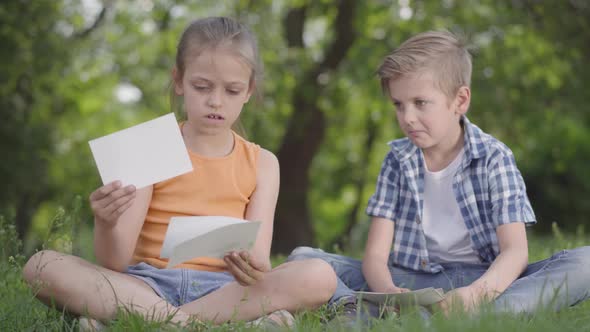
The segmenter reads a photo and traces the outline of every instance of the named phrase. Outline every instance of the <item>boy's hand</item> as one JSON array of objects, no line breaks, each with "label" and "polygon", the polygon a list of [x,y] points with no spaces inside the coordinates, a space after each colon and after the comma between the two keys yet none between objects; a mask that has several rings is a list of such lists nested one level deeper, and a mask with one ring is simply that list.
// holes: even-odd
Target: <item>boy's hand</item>
[{"label": "boy's hand", "polygon": [[411,291],[410,289],[394,286],[385,290],[384,293],[389,293],[394,294],[399,293],[403,293]]},{"label": "boy's hand", "polygon": [[114,227],[118,219],[132,204],[136,195],[136,188],[132,185],[121,187],[121,181],[114,181],[95,190],[90,196],[90,204],[94,214],[96,222],[108,227]]},{"label": "boy's hand", "polygon": [[230,272],[241,286],[250,286],[255,284],[264,278],[264,274],[270,270],[261,262],[256,261],[256,259],[246,251],[237,252],[233,251],[228,253],[224,256],[224,260],[226,263]]},{"label": "boy's hand", "polygon": [[466,312],[469,312],[476,308],[479,303],[483,300],[483,294],[475,288],[470,286],[457,288],[445,294],[445,298],[443,300],[436,304],[446,315],[451,311],[451,309],[457,306]]}]

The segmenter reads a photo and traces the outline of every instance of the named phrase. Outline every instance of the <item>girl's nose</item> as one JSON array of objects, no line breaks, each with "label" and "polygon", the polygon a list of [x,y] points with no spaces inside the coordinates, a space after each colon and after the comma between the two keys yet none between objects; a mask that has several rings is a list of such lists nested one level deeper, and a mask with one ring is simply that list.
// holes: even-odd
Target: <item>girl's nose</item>
[{"label": "girl's nose", "polygon": [[209,96],[208,101],[208,105],[216,109],[222,106],[222,99],[221,94],[218,89],[215,89]]}]

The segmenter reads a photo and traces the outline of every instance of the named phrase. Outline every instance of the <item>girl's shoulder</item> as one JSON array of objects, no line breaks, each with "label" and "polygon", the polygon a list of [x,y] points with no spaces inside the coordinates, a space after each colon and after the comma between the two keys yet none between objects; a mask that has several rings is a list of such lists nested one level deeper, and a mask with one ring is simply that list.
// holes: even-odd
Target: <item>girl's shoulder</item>
[{"label": "girl's shoulder", "polygon": [[235,151],[242,154],[249,160],[258,161],[259,156],[262,149],[259,145],[253,142],[247,140],[238,134],[234,132],[235,144]]},{"label": "girl's shoulder", "polygon": [[277,157],[270,151],[253,142],[247,140],[238,134],[234,132],[236,148],[239,150],[241,150],[247,159],[252,161],[256,164],[256,168],[260,170],[261,168],[266,171],[273,171],[274,168],[278,170],[279,166]]}]

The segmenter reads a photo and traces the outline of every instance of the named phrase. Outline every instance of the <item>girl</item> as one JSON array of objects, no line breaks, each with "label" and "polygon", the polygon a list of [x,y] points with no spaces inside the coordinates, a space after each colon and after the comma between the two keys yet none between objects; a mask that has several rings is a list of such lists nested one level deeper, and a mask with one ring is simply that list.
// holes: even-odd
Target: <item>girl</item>
[{"label": "girl", "polygon": [[[55,304],[73,313],[106,322],[115,317],[120,306],[151,319],[172,317],[172,321],[183,323],[193,318],[220,323],[232,320],[249,320],[280,310],[292,312],[306,308],[314,308],[327,301],[335,290],[336,278],[330,266],[322,261],[291,262],[272,269],[269,259],[273,226],[273,217],[279,189],[279,166],[276,157],[270,152],[242,138],[231,129],[258,84],[256,80],[260,73],[256,40],[247,28],[231,19],[215,17],[194,21],[184,32],[177,47],[176,64],[172,71],[173,93],[182,97],[187,120],[179,125],[194,168],[191,172],[140,190],[114,182],[99,188],[89,196],[94,216],[94,245],[98,266],[76,257],[51,251],[42,251],[31,257],[24,269],[24,277],[29,284],[38,287],[37,296],[42,302]],[[252,250],[228,253],[223,260],[203,257],[190,260],[173,269],[165,269],[166,261],[158,258],[170,216],[221,215],[261,221],[261,228]]]}]

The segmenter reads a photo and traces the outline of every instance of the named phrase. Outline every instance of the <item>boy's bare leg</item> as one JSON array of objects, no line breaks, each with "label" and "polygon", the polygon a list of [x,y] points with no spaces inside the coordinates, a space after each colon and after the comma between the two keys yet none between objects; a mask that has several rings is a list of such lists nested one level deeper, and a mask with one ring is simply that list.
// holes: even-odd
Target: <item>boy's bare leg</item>
[{"label": "boy's bare leg", "polygon": [[176,313],[172,321],[177,322],[185,322],[189,316],[163,300],[145,283],[137,278],[92,264],[78,257],[47,250],[33,255],[25,266],[23,272],[24,278],[31,286],[39,299],[49,305],[53,304],[75,314],[88,316],[104,322],[111,320],[116,316],[118,308],[124,307],[151,319],[164,319]]},{"label": "boy's bare leg", "polygon": [[237,282],[233,282],[193,302],[181,306],[181,310],[187,313],[196,315],[198,319],[220,323],[232,320],[239,320],[248,321],[280,309],[286,309],[292,313],[305,308],[315,308],[329,301],[336,288],[336,276],[331,266],[327,263],[318,259],[310,259],[285,263],[267,273],[263,280],[252,286],[246,287],[240,286]]}]

